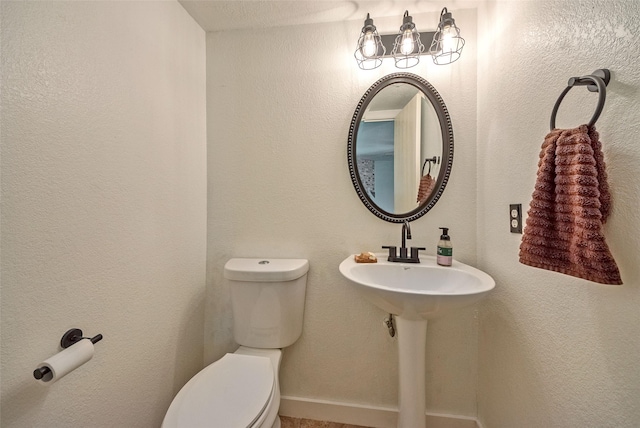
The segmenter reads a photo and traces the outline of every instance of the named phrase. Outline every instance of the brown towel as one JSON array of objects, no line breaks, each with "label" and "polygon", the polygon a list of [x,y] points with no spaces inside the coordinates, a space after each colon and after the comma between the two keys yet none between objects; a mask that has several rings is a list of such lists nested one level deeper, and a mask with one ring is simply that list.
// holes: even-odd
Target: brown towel
[{"label": "brown towel", "polygon": [[432,192],[435,186],[435,179],[430,176],[430,174],[421,177],[417,198],[417,203],[420,205],[425,202],[428,197]]},{"label": "brown towel", "polygon": [[618,268],[605,241],[602,226],[610,213],[611,201],[599,135],[594,128],[583,125],[577,128],[565,130],[555,129],[546,136],[539,157],[537,179],[520,248],[520,262],[530,266],[554,271],[604,284],[622,284]]}]

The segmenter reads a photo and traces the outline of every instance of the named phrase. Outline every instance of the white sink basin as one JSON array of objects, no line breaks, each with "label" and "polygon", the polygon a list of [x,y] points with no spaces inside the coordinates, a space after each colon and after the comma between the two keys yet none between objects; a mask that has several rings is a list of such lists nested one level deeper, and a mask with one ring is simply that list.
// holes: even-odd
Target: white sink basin
[{"label": "white sink basin", "polygon": [[399,388],[398,397],[398,428],[425,428],[425,355],[427,320],[478,301],[494,288],[495,282],[489,275],[473,267],[454,261],[451,267],[438,266],[434,256],[423,256],[420,264],[387,262],[387,255],[377,253],[378,263],[355,263],[353,255],[344,260],[339,267],[340,272],[349,279],[366,299],[385,311],[395,315],[398,338]]},{"label": "white sink basin", "polygon": [[495,282],[491,276],[477,269],[454,260],[451,267],[438,266],[434,256],[422,256],[420,264],[388,262],[386,254],[377,254],[378,263],[356,263],[352,254],[339,265],[340,272],[353,283],[365,298],[386,312],[411,320],[425,320],[439,316],[453,309],[467,306],[478,301],[494,288]]}]

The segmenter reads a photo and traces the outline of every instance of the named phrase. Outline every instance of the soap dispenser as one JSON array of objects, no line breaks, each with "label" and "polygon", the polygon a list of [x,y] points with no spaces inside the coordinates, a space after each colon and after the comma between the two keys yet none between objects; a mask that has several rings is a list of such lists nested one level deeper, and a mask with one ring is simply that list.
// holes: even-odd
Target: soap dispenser
[{"label": "soap dispenser", "polygon": [[448,233],[448,228],[444,227],[439,227],[442,231],[437,247],[437,258],[436,260],[438,265],[447,266],[452,266],[452,259],[453,249],[449,234]]}]

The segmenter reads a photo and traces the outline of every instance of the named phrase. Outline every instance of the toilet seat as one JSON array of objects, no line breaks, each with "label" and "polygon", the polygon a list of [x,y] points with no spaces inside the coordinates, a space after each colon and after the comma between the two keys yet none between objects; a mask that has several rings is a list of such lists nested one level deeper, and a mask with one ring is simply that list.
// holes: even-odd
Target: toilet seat
[{"label": "toilet seat", "polygon": [[173,401],[163,421],[162,428],[197,428],[202,427],[217,428],[248,428],[256,426],[264,420],[265,409],[270,402],[276,388],[275,376],[271,361],[268,357],[227,353],[224,357],[208,366],[192,378],[180,391]]}]

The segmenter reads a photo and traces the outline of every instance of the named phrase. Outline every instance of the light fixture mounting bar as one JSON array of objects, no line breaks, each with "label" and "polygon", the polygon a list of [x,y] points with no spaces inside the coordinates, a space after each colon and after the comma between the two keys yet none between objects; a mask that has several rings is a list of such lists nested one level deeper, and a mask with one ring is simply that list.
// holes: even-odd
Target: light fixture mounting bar
[{"label": "light fixture mounting bar", "polygon": [[[390,58],[392,57],[391,53],[393,49],[396,38],[399,35],[397,34],[384,34],[380,35],[381,42],[386,50],[384,55],[380,56],[380,58]],[[427,32],[419,32],[420,36],[420,40],[426,40],[431,41],[436,33],[435,31],[431,31]],[[430,55],[434,53],[429,50],[424,49],[426,50],[420,54],[421,56],[426,55]]]}]

